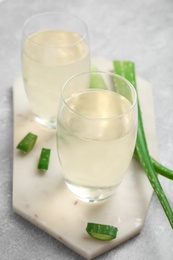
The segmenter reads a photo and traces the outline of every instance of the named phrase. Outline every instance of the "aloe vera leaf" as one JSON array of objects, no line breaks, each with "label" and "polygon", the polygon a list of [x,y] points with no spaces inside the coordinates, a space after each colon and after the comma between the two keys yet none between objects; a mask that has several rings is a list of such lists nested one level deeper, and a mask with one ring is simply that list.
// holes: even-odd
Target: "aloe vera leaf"
[{"label": "aloe vera leaf", "polygon": [[103,89],[107,89],[106,83],[104,81],[103,77],[99,74],[97,74],[98,68],[94,65],[92,65],[91,68],[91,72],[95,72],[96,73],[91,73],[90,76],[90,83],[89,88],[96,88]]},{"label": "aloe vera leaf", "polygon": [[[160,163],[152,157],[150,155],[150,158],[156,172],[161,175],[172,180],[173,180],[173,171],[170,169],[166,167]],[[135,84],[134,80],[130,75],[130,73],[126,73],[126,79],[130,81],[130,82],[134,84],[133,85]],[[118,65],[116,73],[117,74],[118,74],[122,76],[124,75],[123,70],[122,72],[123,68],[121,69]],[[94,65],[91,66],[91,71],[98,71],[99,69]],[[136,151],[136,148],[133,155],[136,159],[138,159],[139,161],[139,157]],[[120,61],[114,61],[115,65],[115,67],[118,63],[119,64]]]},{"label": "aloe vera leaf", "polygon": [[[151,156],[150,157],[150,158],[156,172],[161,175],[172,180],[173,180],[173,171],[170,169],[166,167],[160,163]],[[137,159],[139,160],[139,157],[137,152],[135,148],[135,150],[133,156]]]},{"label": "aloe vera leaf", "polygon": [[[153,165],[151,161],[148,149],[145,135],[143,125],[140,106],[139,102],[139,98],[138,101],[138,130],[137,135],[136,148],[135,146],[140,161],[155,192],[163,208],[172,228],[173,228],[173,212],[163,189],[158,178]],[[137,92],[137,87],[135,73],[135,66],[133,62],[129,61],[114,61],[113,63],[114,67],[114,71],[118,74],[124,77],[131,82],[131,83],[135,88]]]}]

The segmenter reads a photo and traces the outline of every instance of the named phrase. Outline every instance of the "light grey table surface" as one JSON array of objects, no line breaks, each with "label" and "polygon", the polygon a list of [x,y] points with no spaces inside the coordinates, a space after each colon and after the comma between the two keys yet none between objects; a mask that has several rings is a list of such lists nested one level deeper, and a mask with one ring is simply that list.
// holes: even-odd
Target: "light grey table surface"
[{"label": "light grey table surface", "polygon": [[[43,0],[0,0],[0,126],[1,130],[0,141],[0,260],[52,260],[56,259],[71,260],[83,258],[65,246],[12,212],[12,169],[13,157],[12,153],[13,129],[12,87],[14,78],[21,74],[20,55],[20,46],[22,27],[25,20],[36,13],[48,11],[67,11],[83,19],[88,26],[92,56],[102,56],[111,60],[116,59],[125,59],[133,60],[136,65],[137,74],[151,83],[153,92],[157,131],[157,136],[160,161],[168,167],[173,168],[173,90],[173,0],[136,0],[132,1],[110,0]],[[128,260],[173,260],[173,233],[157,198],[154,194],[149,207],[145,224],[141,233],[136,237],[97,258],[99,260],[107,259]],[[173,182],[164,178],[160,178],[162,184],[173,209]]]}]

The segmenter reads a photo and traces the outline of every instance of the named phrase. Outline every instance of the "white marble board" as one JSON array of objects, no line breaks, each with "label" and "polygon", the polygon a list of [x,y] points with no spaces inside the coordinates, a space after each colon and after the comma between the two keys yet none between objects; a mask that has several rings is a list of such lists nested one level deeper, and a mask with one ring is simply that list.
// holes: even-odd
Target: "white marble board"
[{"label": "white marble board", "polygon": [[[82,256],[87,259],[91,259],[115,247],[140,233],[144,224],[147,211],[153,191],[147,178],[139,162],[133,159],[125,178],[113,196],[109,199],[102,202],[91,204],[80,201],[72,194],[67,189],[62,179],[60,166],[57,157],[55,135],[55,131],[46,129],[37,123],[30,112],[21,77],[15,79],[13,88],[14,116],[14,150],[13,173],[13,206],[14,212],[18,214],[55,238]],[[149,149],[152,156],[158,158],[154,118],[154,112],[152,96],[151,85],[141,78],[137,78],[138,89],[144,123]],[[95,240],[88,235],[85,230],[88,221],[117,226],[119,231],[116,239],[107,242]],[[24,155],[16,149],[16,145],[28,132],[32,132],[38,135],[38,140],[33,150],[29,154]],[[40,153],[42,147],[46,147],[51,149],[51,154],[49,168],[47,172],[43,173],[37,170],[37,164]],[[100,57],[92,59],[92,63],[102,70],[112,70],[112,62]]]}]

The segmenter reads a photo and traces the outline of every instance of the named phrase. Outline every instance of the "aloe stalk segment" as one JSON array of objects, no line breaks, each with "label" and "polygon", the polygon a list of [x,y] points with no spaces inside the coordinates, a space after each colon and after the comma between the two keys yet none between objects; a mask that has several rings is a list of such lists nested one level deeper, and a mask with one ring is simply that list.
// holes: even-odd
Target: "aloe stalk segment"
[{"label": "aloe stalk segment", "polygon": [[16,148],[20,150],[25,153],[29,153],[33,147],[37,139],[37,135],[33,134],[34,133],[29,132],[19,143]]},{"label": "aloe stalk segment", "polygon": [[[139,102],[139,98],[138,101],[138,128],[136,146],[135,148],[139,159],[141,163],[154,190],[163,208],[172,228],[173,228],[173,212],[167,198],[158,178],[153,165],[151,161],[148,149],[145,135],[143,125],[140,106]],[[115,72],[130,81],[137,91],[137,87],[135,73],[135,66],[133,62],[127,61],[114,61],[113,63]]]},{"label": "aloe stalk segment", "polygon": [[[107,87],[102,76],[101,75],[96,73],[94,74],[91,73],[90,78],[90,83],[89,88],[96,88],[103,89],[107,89]],[[91,72],[95,72],[99,70],[98,69],[96,66],[92,65],[91,68]]]},{"label": "aloe stalk segment", "polygon": [[43,170],[48,170],[50,156],[51,150],[46,148],[42,148],[38,164],[38,169]]}]

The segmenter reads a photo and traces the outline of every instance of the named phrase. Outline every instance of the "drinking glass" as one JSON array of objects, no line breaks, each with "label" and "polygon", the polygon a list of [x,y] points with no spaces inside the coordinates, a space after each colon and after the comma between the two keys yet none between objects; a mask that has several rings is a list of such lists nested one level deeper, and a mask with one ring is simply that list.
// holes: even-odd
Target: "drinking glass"
[{"label": "drinking glass", "polygon": [[90,59],[89,44],[87,28],[84,22],[72,15],[59,12],[49,12],[36,15],[26,21],[23,28],[22,49],[22,71],[24,84],[27,96],[30,104],[31,110],[35,116],[36,120],[43,125],[50,128],[56,128],[57,106],[62,86],[68,78],[76,74],[81,73],[90,69]]},{"label": "drinking glass", "polygon": [[62,89],[57,120],[57,148],[59,160],[61,165],[64,179],[70,191],[80,199],[87,202],[96,202],[104,199],[112,195],[123,179],[126,173],[132,158],[136,141],[137,125],[137,110],[136,93],[134,87],[127,80],[122,77],[110,72],[90,72],[88,73],[82,73],[74,76],[67,81]]}]

